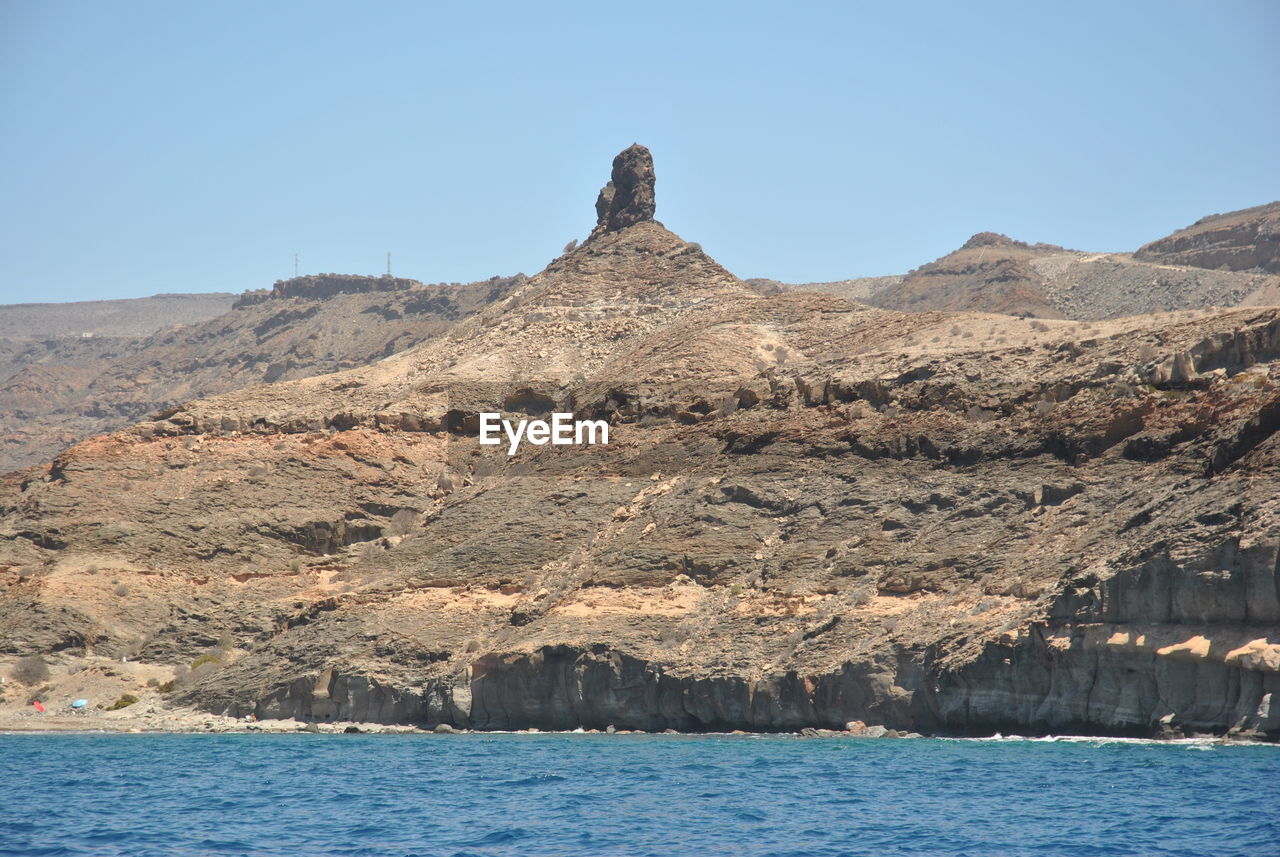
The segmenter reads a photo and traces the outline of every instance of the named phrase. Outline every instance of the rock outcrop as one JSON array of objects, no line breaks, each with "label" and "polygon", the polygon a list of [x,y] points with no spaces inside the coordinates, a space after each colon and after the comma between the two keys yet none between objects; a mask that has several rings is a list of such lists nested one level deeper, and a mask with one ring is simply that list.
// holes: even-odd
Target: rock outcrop
[{"label": "rock outcrop", "polygon": [[597,226],[594,234],[615,232],[636,224],[653,220],[656,206],[654,187],[655,175],[651,153],[647,148],[638,144],[633,144],[616,156],[613,162],[611,179],[602,189],[596,201]]},{"label": "rock outcrop", "polygon": [[1266,205],[1203,218],[1191,226],[1142,247],[1134,254],[1136,259],[1159,263],[1229,271],[1255,271],[1280,274],[1280,201]]},{"label": "rock outcrop", "polygon": [[300,276],[275,282],[272,289],[272,297],[278,299],[299,298],[322,299],[342,294],[362,294],[399,291],[417,288],[423,288],[424,284],[412,279],[392,277],[388,275],[378,276],[330,274]]}]

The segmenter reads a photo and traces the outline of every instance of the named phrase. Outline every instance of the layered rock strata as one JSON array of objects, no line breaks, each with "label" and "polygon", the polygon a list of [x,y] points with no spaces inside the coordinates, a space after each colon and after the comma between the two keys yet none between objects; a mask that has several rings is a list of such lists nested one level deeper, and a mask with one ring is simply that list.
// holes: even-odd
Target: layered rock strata
[{"label": "layered rock strata", "polygon": [[1162,263],[1234,271],[1255,270],[1280,275],[1280,202],[1274,202],[1264,206],[1203,218],[1191,226],[1142,247],[1134,254],[1137,259]]},{"label": "layered rock strata", "polygon": [[[0,518],[0,644],[6,656],[41,651],[66,660],[88,651],[178,665],[215,651],[220,665],[192,675],[177,697],[226,714],[482,727],[799,730],[861,721],[902,730],[951,734],[1068,732],[1137,735],[1208,731],[1277,737],[1274,695],[1280,681],[1280,309],[1258,308],[1156,315],[1090,323],[977,313],[896,312],[815,293],[759,294],[657,222],[645,218],[595,236],[440,336],[367,366],[204,398],[113,435],[89,440],[5,483]],[[517,456],[476,441],[480,412],[515,418],[561,410],[611,423],[608,446],[525,446]]]}]

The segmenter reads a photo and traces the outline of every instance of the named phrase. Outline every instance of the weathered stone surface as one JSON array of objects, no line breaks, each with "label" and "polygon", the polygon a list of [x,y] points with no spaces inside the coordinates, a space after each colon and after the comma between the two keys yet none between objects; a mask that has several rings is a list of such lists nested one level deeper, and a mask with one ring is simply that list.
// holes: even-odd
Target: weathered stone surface
[{"label": "weathered stone surface", "polygon": [[644,146],[633,144],[616,156],[613,162],[611,179],[601,191],[596,203],[598,232],[615,232],[636,224],[653,220],[656,205],[654,189],[655,175],[651,153]]},{"label": "weathered stone surface", "polygon": [[615,193],[615,187],[611,179],[601,190],[598,195],[595,205],[597,216],[597,229],[602,231],[608,227],[609,214],[612,207]]},{"label": "weathered stone surface", "polygon": [[1138,259],[1169,264],[1235,271],[1256,270],[1280,274],[1280,202],[1274,202],[1267,205],[1204,218],[1187,228],[1143,246],[1134,255]]}]

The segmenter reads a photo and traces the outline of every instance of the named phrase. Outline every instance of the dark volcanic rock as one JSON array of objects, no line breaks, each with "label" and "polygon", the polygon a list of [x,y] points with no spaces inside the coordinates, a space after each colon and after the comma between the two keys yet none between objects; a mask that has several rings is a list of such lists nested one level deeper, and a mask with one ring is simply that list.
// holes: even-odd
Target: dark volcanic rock
[{"label": "dark volcanic rock", "polygon": [[615,187],[611,179],[600,191],[595,204],[597,215],[597,229],[602,230],[607,227],[608,218],[615,194]]},{"label": "dark volcanic rock", "polygon": [[638,144],[633,144],[614,158],[611,180],[601,191],[596,203],[598,219],[597,232],[614,232],[641,222],[653,221],[655,209],[655,176],[651,153],[647,148]]}]

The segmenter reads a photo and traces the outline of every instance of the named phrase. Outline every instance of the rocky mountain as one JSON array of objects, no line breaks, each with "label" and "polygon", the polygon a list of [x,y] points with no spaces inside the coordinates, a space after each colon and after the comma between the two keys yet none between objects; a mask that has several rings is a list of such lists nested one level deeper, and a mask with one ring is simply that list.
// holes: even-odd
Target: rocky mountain
[{"label": "rocky mountain", "polygon": [[[145,336],[51,336],[36,338],[0,338],[0,472],[48,460],[77,440],[121,427],[190,399],[260,383],[304,377],[362,365],[440,334],[458,319],[502,296],[523,278],[498,278],[466,285],[428,285],[405,279],[326,274],[279,281],[273,289],[247,293],[232,302],[215,302],[226,311],[201,321],[164,326]],[[124,317],[124,310],[106,316],[95,332],[141,329],[142,318]],[[0,308],[0,319],[22,307]],[[35,325],[32,332],[54,329]],[[78,320],[90,324],[91,315]]]},{"label": "rocky mountain", "polygon": [[231,308],[237,297],[230,293],[204,293],[200,294],[159,294],[148,298],[57,303],[36,303],[0,305],[0,340],[46,340],[67,337],[86,338],[96,336],[119,337],[141,337],[170,326],[195,324],[221,315]]},{"label": "rocky mountain", "polygon": [[[650,153],[635,145],[617,157],[589,240],[439,334],[367,365],[199,398],[118,433],[82,441],[48,464],[8,476],[0,487],[0,651],[12,658],[43,652],[54,664],[53,695],[63,674],[121,657],[174,669],[174,693],[140,690],[149,704],[188,703],[227,714],[486,728],[795,729],[861,721],[897,729],[951,734],[1068,732],[1147,735],[1200,730],[1280,737],[1280,455],[1280,309],[1256,307],[1074,321],[964,312],[886,310],[811,291],[763,295],[656,221]],[[560,412],[609,423],[608,444],[489,446],[478,442],[481,413],[519,420]],[[1012,247],[1031,264],[1055,249]]]},{"label": "rocky mountain", "polygon": [[148,413],[145,409],[103,420],[77,420],[72,414],[62,414],[69,418],[28,422],[33,416],[24,402],[40,402],[48,393],[64,399],[69,395],[90,395],[86,385],[111,362],[137,350],[147,336],[162,329],[201,323],[230,311],[236,296],[229,293],[203,294],[164,294],[141,299],[0,305],[0,472],[46,460],[90,432],[119,428]]},{"label": "rocky mountain", "polygon": [[864,278],[832,283],[788,284],[760,281],[766,291],[820,291],[840,295],[886,309],[990,312],[1028,317],[1100,320],[1139,314],[1215,307],[1280,305],[1280,254],[1276,249],[1280,203],[1226,215],[1217,215],[1132,253],[1088,253],[1046,244],[1029,244],[995,233],[978,233],[954,252],[899,277]]},{"label": "rocky mountain", "polygon": [[1046,281],[1033,262],[1062,253],[1062,247],[1041,244],[1029,245],[995,233],[979,233],[954,252],[907,274],[900,282],[891,284],[869,296],[867,302],[880,307],[906,311],[939,310],[991,312],[1028,317],[1065,318],[1049,297]]},{"label": "rocky mountain", "polygon": [[1227,271],[1256,271],[1280,274],[1280,201],[1265,205],[1203,218],[1191,226],[1142,247],[1134,255],[1137,260]]}]

